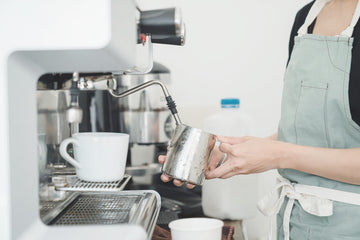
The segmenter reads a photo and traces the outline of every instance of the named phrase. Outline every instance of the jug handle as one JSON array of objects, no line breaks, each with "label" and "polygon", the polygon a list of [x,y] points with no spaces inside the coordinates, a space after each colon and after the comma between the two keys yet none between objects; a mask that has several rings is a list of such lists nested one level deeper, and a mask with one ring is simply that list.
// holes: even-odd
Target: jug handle
[{"label": "jug handle", "polygon": [[[221,159],[217,165],[216,168],[220,167],[225,161],[227,159],[227,155],[228,154],[224,153]],[[216,147],[220,147],[220,146],[222,142],[217,139],[216,140],[214,148]]]},{"label": "jug handle", "polygon": [[60,145],[60,154],[64,159],[77,168],[81,168],[81,166],[78,161],[77,161],[68,154],[67,150],[67,146],[71,143],[74,145],[79,146],[79,144],[77,140],[73,138],[68,138],[64,140],[63,140]]}]

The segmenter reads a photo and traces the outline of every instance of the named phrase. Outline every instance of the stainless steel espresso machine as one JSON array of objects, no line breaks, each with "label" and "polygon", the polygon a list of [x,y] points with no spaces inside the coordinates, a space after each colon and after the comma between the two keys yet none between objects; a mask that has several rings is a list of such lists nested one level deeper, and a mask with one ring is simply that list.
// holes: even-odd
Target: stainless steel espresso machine
[{"label": "stainless steel espresso machine", "polygon": [[[113,82],[115,92],[125,92],[137,86],[155,80],[164,84],[170,84],[170,73],[162,64],[155,63],[150,72],[145,74],[83,73],[63,74],[55,73],[42,75],[37,84],[38,120],[38,137],[40,180],[40,218],[45,224],[54,225],[93,224],[115,224],[124,223],[140,225],[146,232],[149,239],[158,219],[161,206],[160,194],[146,186],[136,190],[126,186],[132,177],[139,179],[153,176],[160,173],[160,165],[156,162],[157,154],[166,151],[167,143],[171,137],[174,129],[173,116],[166,106],[166,101],[160,88],[148,88],[123,98],[115,98],[109,92],[109,81]],[[79,132],[115,132],[128,133],[130,137],[130,142],[126,175],[121,181],[113,182],[85,182],[77,178],[74,168],[59,156],[59,145],[65,139]],[[153,155],[144,155],[140,158],[145,159],[142,163],[136,162],[135,153],[143,152],[142,146],[153,147]],[[146,184],[153,185],[151,180]],[[69,154],[74,151],[70,147]],[[132,191],[122,191],[126,188]]]},{"label": "stainless steel espresso machine", "polygon": [[[164,106],[162,96],[152,90],[143,92],[133,98],[113,99],[107,90],[109,86],[104,84],[110,77],[119,92],[142,81],[136,74],[146,74],[153,69],[152,54],[152,43],[184,45],[184,27],[177,9],[165,9],[142,12],[132,0],[70,1],[66,0],[56,3],[40,0],[34,0],[29,6],[24,0],[8,1],[2,9],[13,11],[14,4],[22,4],[28,10],[15,16],[11,14],[0,14],[2,22],[12,23],[17,32],[6,27],[1,28],[4,35],[13,37],[5,40],[0,47],[0,83],[3,87],[0,96],[0,141],[2,148],[0,152],[0,186],[3,190],[0,194],[0,239],[110,239],[141,240],[150,239],[161,208],[160,195],[151,188],[130,187],[131,175],[141,176],[141,171],[157,173],[154,157],[145,164],[133,165],[133,153],[128,161],[128,174],[119,182],[84,182],[78,179],[73,168],[64,161],[59,154],[59,144],[66,138],[78,132],[92,131],[103,132],[113,131],[128,132],[131,136],[131,152],[135,145],[163,148],[171,134],[173,122]],[[32,31],[25,39],[20,33]],[[68,147],[68,151],[71,155],[73,150]]]},{"label": "stainless steel espresso machine", "polygon": [[[144,89],[138,93],[130,95],[124,98],[114,98],[109,93],[105,84],[94,87],[90,84],[103,82],[109,77],[116,81],[116,92],[124,92],[134,87],[153,80],[160,81],[168,87],[170,86],[170,71],[164,66],[155,62],[152,70],[145,74],[126,74],[122,75],[105,73],[83,73],[78,75],[78,79],[74,81],[73,74],[46,74],[41,76],[37,84],[39,149],[46,145],[46,155],[40,164],[42,170],[49,169],[57,174],[64,174],[74,172],[73,168],[59,155],[59,145],[65,139],[78,132],[113,132],[128,133],[130,137],[129,151],[126,172],[135,178],[135,182],[152,184],[151,180],[145,179],[161,172],[160,167],[156,160],[158,155],[166,152],[166,148],[174,130],[174,121],[171,113],[168,109],[161,88],[153,87]],[[75,104],[71,100],[75,98]],[[141,177],[146,177],[142,181]],[[76,118],[80,119],[74,122]]]},{"label": "stainless steel espresso machine", "polygon": [[[41,176],[40,193],[42,209],[47,209],[49,204],[54,204],[54,201],[62,203],[66,198],[67,191],[92,191],[99,189],[109,191],[102,183],[93,183],[91,187],[78,189],[80,184],[84,185],[88,183],[77,182],[74,169],[59,155],[59,145],[61,141],[70,136],[73,131],[69,116],[72,112],[73,105],[77,107],[82,116],[77,129],[81,132],[121,132],[130,134],[130,143],[126,170],[127,176],[120,182],[107,184],[116,192],[124,189],[140,191],[149,190],[155,190],[161,194],[162,205],[161,209],[156,209],[159,215],[158,220],[150,218],[152,222],[145,223],[153,226],[156,222],[164,227],[172,220],[176,219],[183,215],[201,213],[200,192],[196,190],[179,189],[160,181],[160,166],[157,162],[158,154],[165,154],[168,142],[172,136],[175,125],[172,115],[166,105],[166,101],[161,88],[157,87],[149,87],[123,98],[115,98],[106,90],[107,86],[103,84],[106,79],[111,78],[116,82],[116,92],[124,92],[137,86],[154,80],[159,81],[169,87],[171,82],[169,69],[163,65],[155,62],[151,72],[144,74],[133,74],[81,73],[75,82],[73,74],[46,74],[39,79],[37,95],[38,99],[38,127],[39,133],[45,132],[47,134],[39,134],[39,149],[45,148],[46,156],[40,162]],[[43,211],[42,216],[49,223],[53,221],[51,212]],[[71,103],[74,83],[77,89],[77,98],[76,105]]]}]

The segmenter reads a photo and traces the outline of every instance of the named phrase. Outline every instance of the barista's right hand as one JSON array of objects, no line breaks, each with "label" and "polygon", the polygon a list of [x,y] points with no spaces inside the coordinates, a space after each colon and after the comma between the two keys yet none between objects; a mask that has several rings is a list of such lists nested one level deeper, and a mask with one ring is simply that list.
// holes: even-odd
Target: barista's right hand
[{"label": "barista's right hand", "polygon": [[[172,178],[164,174],[161,175],[161,180],[164,182],[168,182],[172,180]],[[185,183],[177,179],[174,179],[173,182],[174,185],[178,187],[180,187]],[[160,164],[164,164],[166,160],[166,156],[162,155],[161,154],[158,158],[158,160]],[[195,185],[188,183],[186,183],[186,188],[191,189],[192,189],[196,186]]]}]

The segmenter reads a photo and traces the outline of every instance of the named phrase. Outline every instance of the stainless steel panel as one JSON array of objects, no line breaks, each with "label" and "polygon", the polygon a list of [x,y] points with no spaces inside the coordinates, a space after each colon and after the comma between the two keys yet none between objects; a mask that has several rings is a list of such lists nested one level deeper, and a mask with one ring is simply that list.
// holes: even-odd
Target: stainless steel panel
[{"label": "stainless steel panel", "polygon": [[70,129],[68,124],[66,120],[66,110],[70,103],[70,90],[38,90],[37,93],[38,124],[38,133],[46,134],[46,144],[60,144],[62,140],[70,136]]},{"label": "stainless steel panel", "polygon": [[120,132],[128,133],[130,136],[130,142],[133,143],[147,144],[158,143],[165,143],[169,141],[172,135],[174,128],[175,124],[170,112],[167,109],[162,111],[127,111],[119,112],[120,126]]},{"label": "stainless steel panel", "polygon": [[[165,84],[171,91],[170,80],[170,74],[166,73],[164,74],[156,74],[134,75],[119,75],[115,77],[117,84],[118,89],[117,92],[123,92],[131,88],[152,80],[158,80]],[[166,101],[161,89],[155,86],[146,89],[142,92],[146,92],[148,102],[152,109],[163,110],[167,109],[166,105]],[[126,110],[135,110],[139,109],[141,98],[141,93],[136,93],[121,99],[113,99],[113,104],[115,104],[119,110],[123,111]]]},{"label": "stainless steel panel", "polygon": [[[170,139],[175,125],[170,113],[166,106],[168,104],[164,96],[170,96],[167,89],[162,81],[158,80],[153,80],[151,76],[155,76],[161,78],[160,76],[169,75],[167,72],[162,74],[130,75],[117,76],[116,78],[118,89],[116,94],[110,94],[116,98],[111,99],[113,108],[112,107],[113,115],[118,116],[119,131],[124,132],[129,134],[131,143],[145,144],[164,143]],[[162,88],[156,88],[151,85],[160,85]],[[173,116],[178,118],[177,113]],[[140,90],[140,94],[136,93]]]},{"label": "stainless steel panel", "polygon": [[132,176],[143,176],[154,175],[160,173],[161,173],[161,165],[157,163],[150,163],[152,164],[148,164],[139,166],[134,166],[126,167],[126,173]]}]

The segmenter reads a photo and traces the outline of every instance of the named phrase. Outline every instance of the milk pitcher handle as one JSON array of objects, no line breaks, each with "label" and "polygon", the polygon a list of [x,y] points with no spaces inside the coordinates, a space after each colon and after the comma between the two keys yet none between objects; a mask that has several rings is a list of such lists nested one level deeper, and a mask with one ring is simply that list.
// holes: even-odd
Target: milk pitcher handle
[{"label": "milk pitcher handle", "polygon": [[[217,165],[216,168],[220,167],[225,161],[226,160],[228,155],[225,153],[224,153],[221,159]],[[217,139],[216,140],[214,147],[214,148],[216,147],[220,147],[220,146],[222,142]],[[210,155],[210,157],[209,160],[211,157]]]},{"label": "milk pitcher handle", "polygon": [[71,143],[78,146],[79,144],[77,140],[73,138],[68,138],[64,140],[63,140],[60,145],[60,154],[64,159],[77,168],[81,168],[81,166],[78,161],[77,161],[68,154],[67,150],[67,146]]}]

